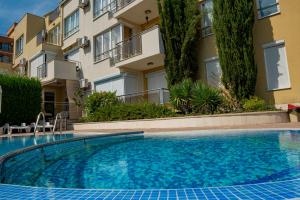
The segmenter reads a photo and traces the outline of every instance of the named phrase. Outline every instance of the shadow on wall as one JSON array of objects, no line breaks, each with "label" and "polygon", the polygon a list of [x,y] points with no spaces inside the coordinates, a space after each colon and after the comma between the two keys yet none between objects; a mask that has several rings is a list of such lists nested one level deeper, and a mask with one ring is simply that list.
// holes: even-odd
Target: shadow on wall
[{"label": "shadow on wall", "polygon": [[277,53],[277,55],[272,59],[272,63],[278,63],[278,60],[273,60],[279,58],[279,53],[271,49],[267,49],[265,51],[263,46],[270,43],[274,42],[274,36],[273,27],[271,22],[270,17],[267,17],[262,19],[258,19],[258,12],[256,4],[255,7],[255,21],[253,33],[254,33],[254,41],[255,59],[257,67],[257,76],[256,91],[256,95],[260,97],[265,99],[269,104],[275,104],[274,91],[270,90],[272,88],[278,87],[279,83],[278,77],[279,73],[278,68],[271,65],[266,66],[265,59],[265,52],[267,57],[271,54]]}]

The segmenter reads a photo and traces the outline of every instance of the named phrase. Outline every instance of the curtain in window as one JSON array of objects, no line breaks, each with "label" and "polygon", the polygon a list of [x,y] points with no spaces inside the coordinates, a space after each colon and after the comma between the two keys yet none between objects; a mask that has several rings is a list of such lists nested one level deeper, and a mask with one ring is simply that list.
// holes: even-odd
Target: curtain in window
[{"label": "curtain in window", "polygon": [[110,32],[107,32],[103,34],[103,52],[106,52],[110,50]]},{"label": "curtain in window", "polygon": [[112,43],[112,48],[116,47],[116,46],[120,41],[121,43],[121,26],[119,25],[115,27],[112,29],[112,40],[111,45]]},{"label": "curtain in window", "polygon": [[94,17],[95,17],[99,16],[102,8],[102,0],[94,0]]},{"label": "curtain in window", "polygon": [[69,35],[79,27],[79,10],[78,10],[71,15],[65,19],[65,37]]},{"label": "curtain in window", "polygon": [[102,59],[101,56],[102,52],[103,54],[102,47],[102,35],[100,35],[96,37],[95,40],[95,60],[98,60]]}]

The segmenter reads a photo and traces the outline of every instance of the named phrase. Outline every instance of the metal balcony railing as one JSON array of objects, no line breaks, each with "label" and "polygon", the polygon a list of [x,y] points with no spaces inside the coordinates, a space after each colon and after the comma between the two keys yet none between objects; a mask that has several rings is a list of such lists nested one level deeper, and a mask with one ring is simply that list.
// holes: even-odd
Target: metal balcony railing
[{"label": "metal balcony railing", "polygon": [[159,28],[158,26],[154,26],[142,32],[135,35],[128,39],[123,41],[116,44],[115,47],[110,50],[106,51],[102,53],[95,54],[95,56],[94,61],[97,62],[110,58],[112,66],[123,61],[142,54],[143,52],[143,35],[149,32]]},{"label": "metal balcony railing", "polygon": [[37,77],[38,79],[42,79],[47,77],[47,64],[45,63],[43,64],[38,67],[37,68]]},{"label": "metal balcony railing", "polygon": [[116,5],[116,11],[118,11],[124,8],[136,0],[116,0],[117,4],[116,2],[117,7]]},{"label": "metal balcony railing", "polygon": [[169,90],[165,88],[157,88],[159,89],[148,90],[136,93],[129,94],[118,96],[119,99],[125,103],[143,103],[145,102],[159,104],[164,104],[169,102],[170,101],[170,97]]},{"label": "metal balcony railing", "polygon": [[142,37],[141,35],[137,35],[127,40],[117,44],[117,46],[113,49],[112,49],[110,53],[111,63],[112,65],[116,65],[115,64],[131,58],[136,56],[142,54]]},{"label": "metal balcony railing", "polygon": [[142,40],[141,35],[137,35],[127,40],[123,41],[117,44],[116,43],[116,47],[108,51],[98,54],[95,55],[95,62],[101,61],[106,59],[109,58],[111,59],[111,65],[115,65],[115,64],[125,60],[129,59],[138,55],[142,54]]},{"label": "metal balcony railing", "polygon": [[108,5],[101,7],[103,8],[96,8],[94,11],[94,18],[96,18],[107,12],[115,13],[120,10],[124,8],[136,0],[114,0],[107,4]]}]

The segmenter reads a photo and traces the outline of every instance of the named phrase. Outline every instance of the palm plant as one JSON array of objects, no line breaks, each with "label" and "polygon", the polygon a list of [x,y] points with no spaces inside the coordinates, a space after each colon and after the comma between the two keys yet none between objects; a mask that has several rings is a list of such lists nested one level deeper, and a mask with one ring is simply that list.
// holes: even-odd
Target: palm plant
[{"label": "palm plant", "polygon": [[185,114],[191,113],[192,109],[191,101],[192,99],[192,95],[193,81],[190,79],[186,79],[179,83],[174,85],[170,87],[170,101],[171,103],[175,108],[176,109]]},{"label": "palm plant", "polygon": [[194,85],[192,92],[192,100],[191,100],[193,112],[198,113],[207,114],[214,114],[222,104],[223,102],[223,97],[221,93],[218,89],[210,87],[201,82],[197,81]]}]

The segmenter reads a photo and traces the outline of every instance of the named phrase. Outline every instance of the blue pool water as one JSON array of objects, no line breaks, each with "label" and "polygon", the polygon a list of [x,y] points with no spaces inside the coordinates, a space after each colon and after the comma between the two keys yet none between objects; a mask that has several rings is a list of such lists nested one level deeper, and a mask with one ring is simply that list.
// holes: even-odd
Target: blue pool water
[{"label": "blue pool water", "polygon": [[35,138],[34,136],[20,136],[4,137],[0,138],[0,156],[12,151],[23,148],[31,146],[35,144],[42,144],[59,140],[68,139],[72,138],[75,136],[72,134],[66,134],[56,135],[53,137],[52,133],[51,135],[47,135],[39,136]]},{"label": "blue pool water", "polygon": [[2,176],[2,183],[49,187],[74,188],[121,189],[149,189],[192,188],[215,186],[224,186],[285,180],[300,178],[300,131],[271,131],[270,132],[228,133],[220,135],[209,135],[184,133],[177,135],[162,136],[152,135],[118,136],[80,141],[47,147],[22,154],[8,161],[4,164]]}]

